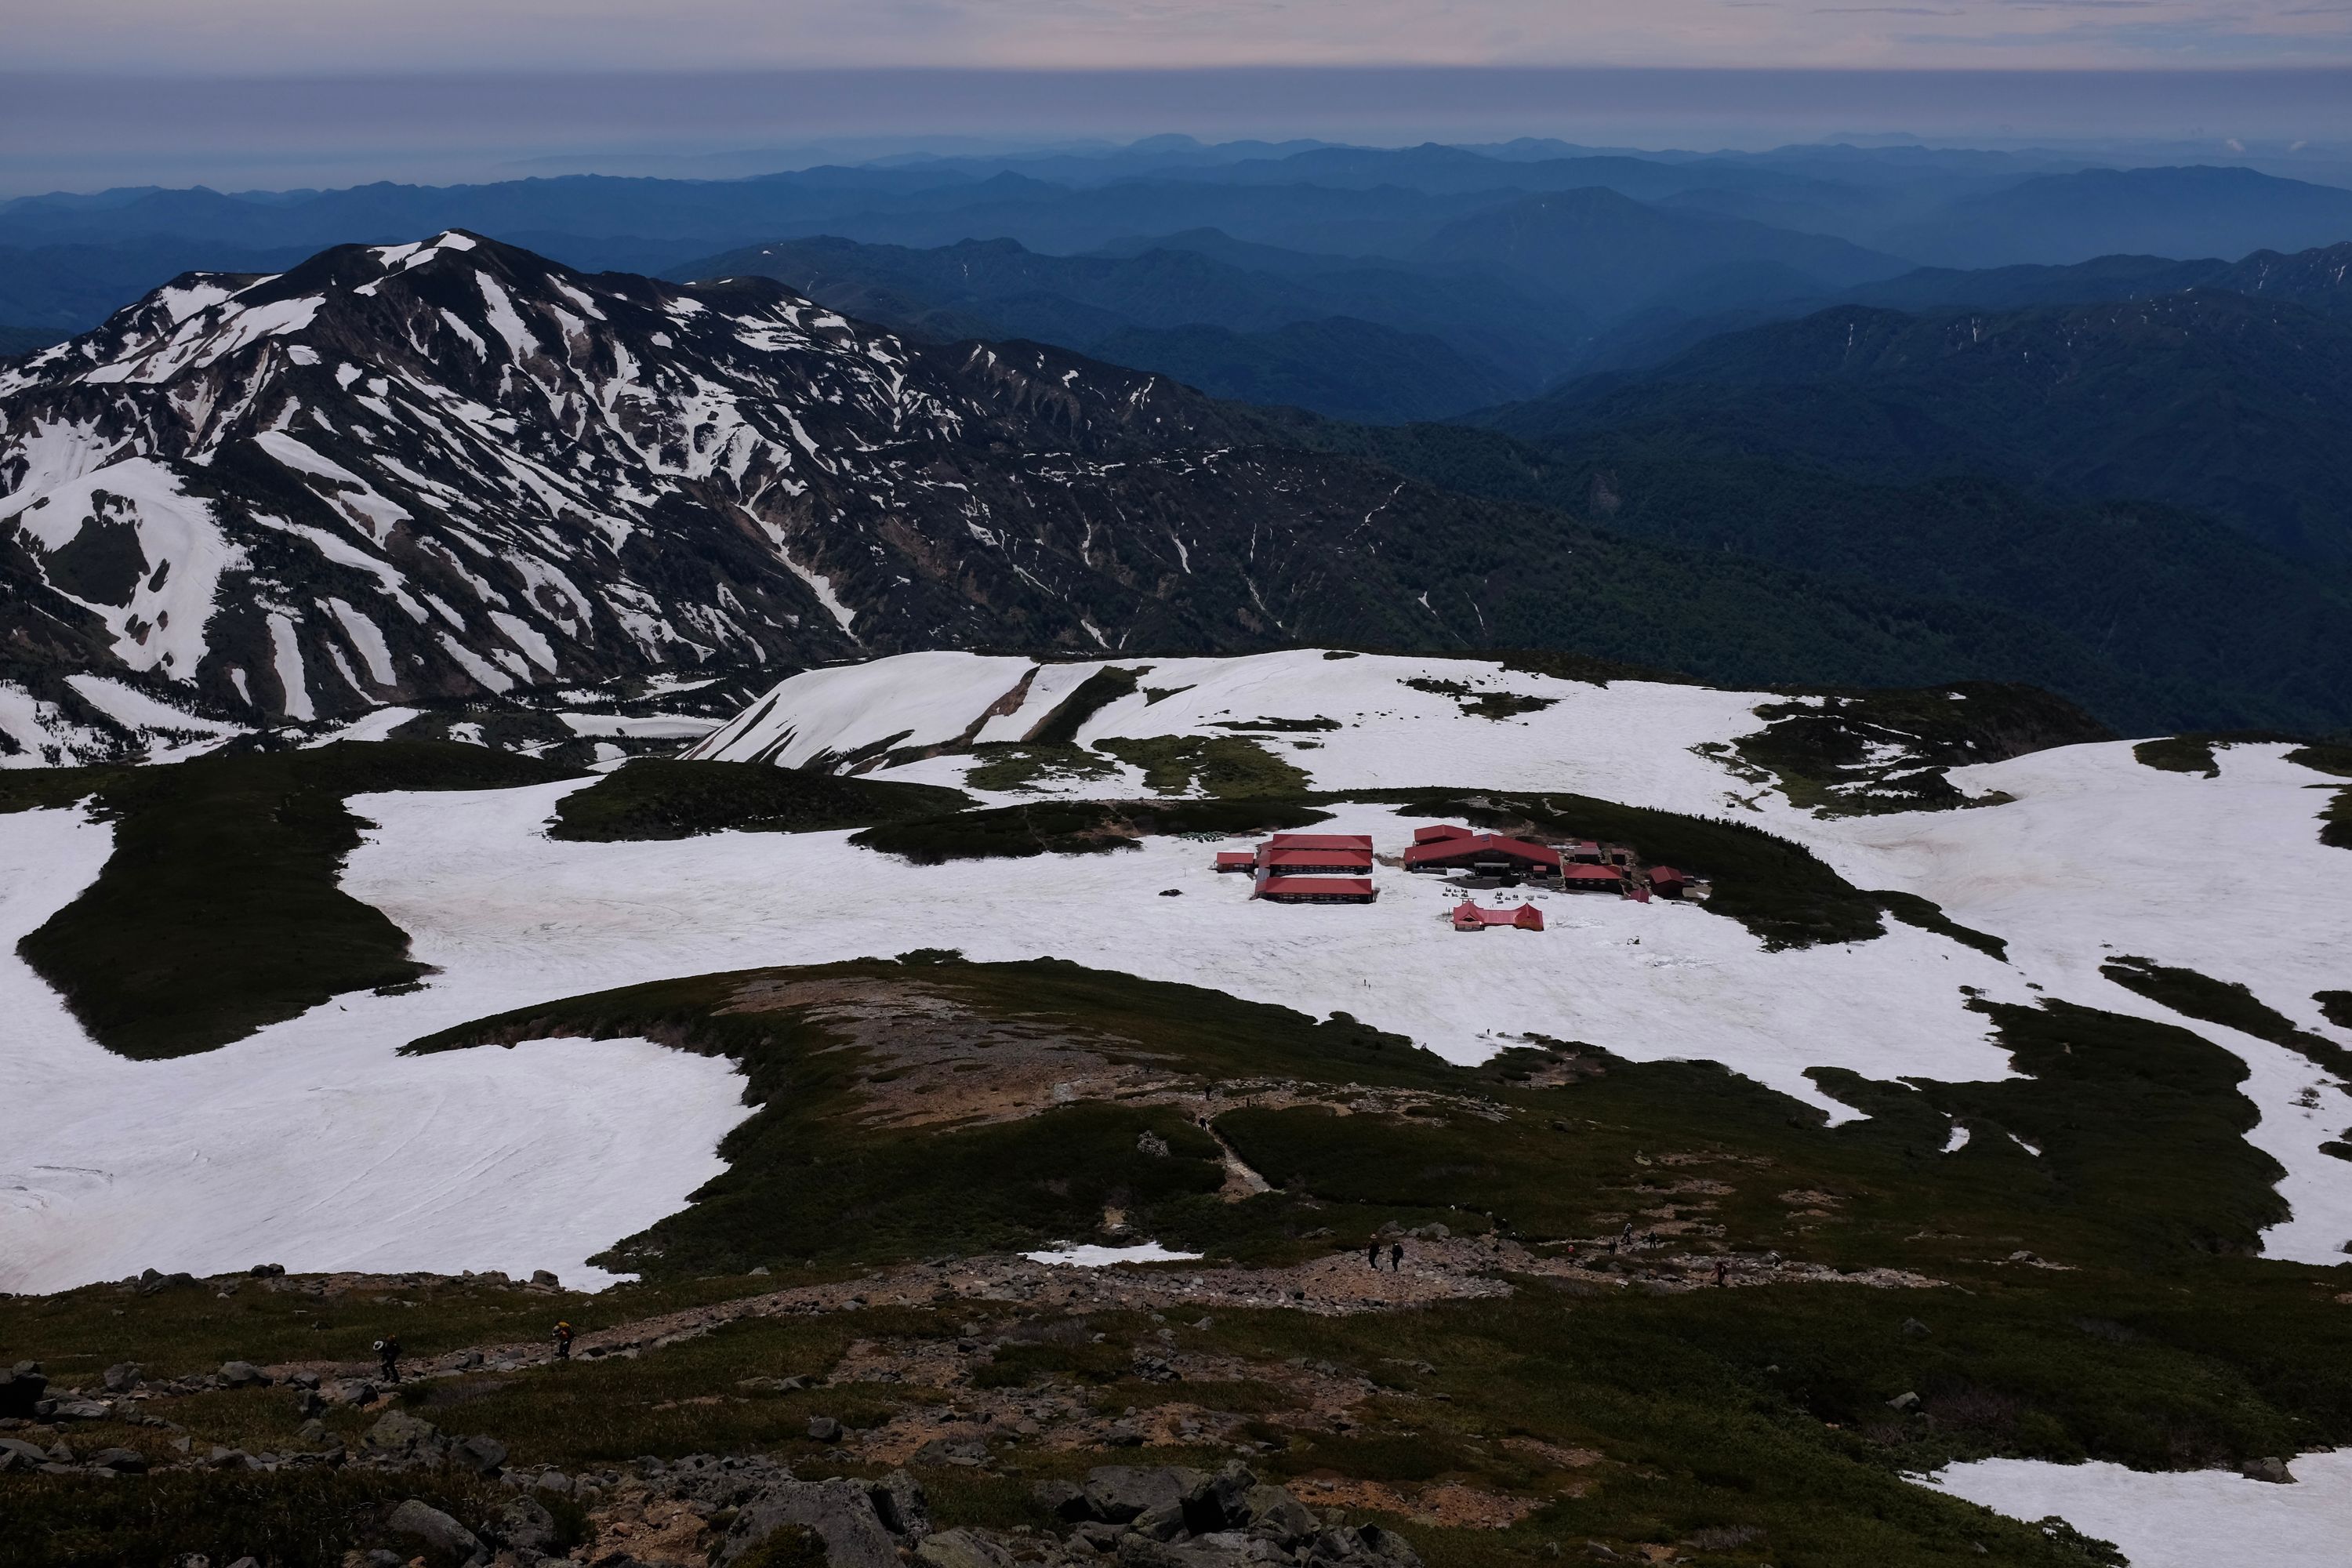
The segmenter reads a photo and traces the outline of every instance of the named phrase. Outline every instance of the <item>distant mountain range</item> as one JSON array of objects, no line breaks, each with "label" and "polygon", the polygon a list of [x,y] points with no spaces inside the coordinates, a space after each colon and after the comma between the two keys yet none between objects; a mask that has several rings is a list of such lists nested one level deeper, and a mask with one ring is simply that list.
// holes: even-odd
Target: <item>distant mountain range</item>
[{"label": "distant mountain range", "polygon": [[[1533,450],[1466,427],[1306,429],[1142,374],[1034,345],[914,344],[755,279],[690,286],[578,272],[481,237],[453,232],[415,246],[336,247],[276,277],[184,277],[86,335],[0,373],[0,728],[21,752],[37,712],[97,725],[81,677],[103,676],[163,703],[244,721],[321,721],[394,702],[454,702],[635,673],[785,668],[837,657],[939,647],[1150,652],[1249,649],[1305,641],[1409,647],[1549,647],[1736,682],[1916,683],[1969,676],[2030,680],[2075,696],[2123,726],[2340,721],[2352,614],[2315,580],[2287,584],[2312,635],[2306,669],[2261,688],[2262,644],[2237,666],[2183,658],[2157,635],[2169,603],[2116,604],[2137,622],[2124,639],[1956,576],[1950,592],[1864,580],[1832,559],[1803,571],[1711,542],[1642,538],[1624,515],[1495,483]],[[1367,445],[1419,432],[1461,444],[1457,470]],[[2027,502],[2023,527],[2063,527],[2067,516]]]}]

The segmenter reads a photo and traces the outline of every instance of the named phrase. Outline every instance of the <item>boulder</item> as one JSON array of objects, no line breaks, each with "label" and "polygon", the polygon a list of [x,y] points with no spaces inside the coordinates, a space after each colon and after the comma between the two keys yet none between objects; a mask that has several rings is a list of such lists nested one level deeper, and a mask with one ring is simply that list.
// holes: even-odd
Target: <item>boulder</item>
[{"label": "boulder", "polygon": [[554,1289],[560,1285],[559,1277],[552,1272],[542,1268],[532,1272],[530,1282],[533,1285]]},{"label": "boulder", "polygon": [[374,1458],[395,1465],[438,1465],[449,1452],[447,1441],[434,1425],[395,1409],[383,1415],[366,1434],[363,1442],[367,1453]]},{"label": "boulder", "polygon": [[450,1447],[449,1456],[452,1461],[485,1478],[496,1477],[502,1468],[508,1454],[507,1446],[494,1437],[484,1436],[473,1436],[460,1438]]},{"label": "boulder", "polygon": [[1314,1535],[1319,1528],[1319,1520],[1284,1488],[1262,1484],[1251,1489],[1244,1500],[1250,1515],[1250,1533],[1288,1548]]},{"label": "boulder", "polygon": [[16,1437],[0,1437],[0,1470],[35,1468],[50,1461],[48,1454],[33,1443]]},{"label": "boulder", "polygon": [[55,1420],[105,1420],[113,1414],[112,1406],[101,1401],[79,1399],[43,1402],[50,1407],[47,1413]]},{"label": "boulder", "polygon": [[330,1405],[352,1406],[367,1405],[374,1399],[378,1391],[374,1384],[363,1379],[348,1379],[331,1382],[321,1385],[319,1392],[323,1402]]},{"label": "boulder", "polygon": [[109,1366],[102,1374],[103,1384],[108,1392],[117,1394],[127,1393],[140,1386],[142,1382],[142,1369],[138,1363],[126,1362]]},{"label": "boulder", "polygon": [[2248,1461],[2240,1466],[2241,1473],[2250,1479],[2273,1484],[2294,1484],[2295,1479],[2291,1473],[2286,1460],[2277,1458],[2265,1458]]},{"label": "boulder", "polygon": [[223,1363],[217,1373],[223,1384],[232,1388],[266,1384],[271,1381],[268,1374],[249,1363],[242,1361],[231,1361]]},{"label": "boulder", "polygon": [[1032,1489],[1033,1498],[1044,1508],[1059,1518],[1070,1521],[1083,1521],[1092,1517],[1084,1489],[1066,1480],[1051,1479],[1035,1483]]},{"label": "boulder", "polygon": [[1887,1407],[1900,1414],[1911,1414],[1920,1409],[1923,1401],[1916,1393],[1906,1392],[1885,1402]]},{"label": "boulder", "polygon": [[122,1474],[144,1474],[149,1468],[149,1460],[143,1453],[128,1447],[115,1447],[101,1449],[89,1456],[88,1463],[95,1467],[102,1467]]},{"label": "boulder", "polygon": [[821,1442],[838,1442],[843,1434],[842,1424],[835,1417],[819,1415],[812,1417],[807,1424],[806,1432],[810,1439]]},{"label": "boulder", "polygon": [[392,1531],[417,1538],[436,1551],[468,1558],[484,1553],[481,1541],[452,1516],[414,1497],[398,1505],[386,1523]]},{"label": "boulder", "polygon": [[931,1568],[1011,1568],[1013,1558],[1004,1548],[981,1535],[963,1529],[954,1529],[929,1536],[915,1551],[916,1561]]},{"label": "boulder", "polygon": [[1197,1537],[1247,1526],[1253,1521],[1249,1497],[1257,1485],[1257,1478],[1239,1462],[1231,1463],[1188,1491],[1181,1502],[1184,1528]]},{"label": "boulder", "polygon": [[930,1532],[930,1518],[923,1488],[902,1468],[868,1485],[868,1495],[884,1527],[908,1542],[919,1543]]},{"label": "boulder", "polygon": [[24,1362],[0,1373],[0,1417],[30,1418],[36,1414],[36,1405],[45,1397],[47,1382],[37,1363]]},{"label": "boulder", "polygon": [[1156,1508],[1181,1510],[1186,1496],[1208,1479],[1199,1471],[1177,1467],[1099,1467],[1088,1472],[1083,1488],[1088,1515],[1108,1523],[1126,1523]]},{"label": "boulder", "polygon": [[554,1519],[547,1509],[527,1495],[519,1495],[509,1499],[489,1528],[500,1544],[516,1551],[544,1554],[551,1551],[558,1537]]},{"label": "boulder", "polygon": [[772,1485],[741,1508],[720,1545],[715,1568],[727,1568],[784,1526],[795,1524],[814,1531],[824,1542],[829,1568],[899,1568],[898,1546],[878,1515],[865,1485],[846,1479],[836,1478],[820,1482],[784,1480]]}]

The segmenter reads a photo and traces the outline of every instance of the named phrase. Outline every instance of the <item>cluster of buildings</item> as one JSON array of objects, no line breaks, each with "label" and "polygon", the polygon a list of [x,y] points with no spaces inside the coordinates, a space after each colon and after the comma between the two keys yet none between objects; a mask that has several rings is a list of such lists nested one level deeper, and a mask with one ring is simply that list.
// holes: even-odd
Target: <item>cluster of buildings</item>
[{"label": "cluster of buildings", "polygon": [[[1608,892],[1645,901],[1654,896],[1680,900],[1692,891],[1690,879],[1669,866],[1642,866],[1630,847],[1579,839],[1555,846],[1445,824],[1418,827],[1402,860],[1407,872],[1461,873],[1513,883],[1532,882],[1568,891]],[[1215,870],[1253,876],[1255,898],[1286,903],[1369,903],[1375,900],[1373,844],[1369,835],[1276,833],[1253,850],[1218,852]],[[1453,911],[1455,930],[1473,931],[1496,925],[1542,931],[1544,916],[1531,903],[1516,909],[1485,908],[1466,900]]]},{"label": "cluster of buildings", "polygon": [[1253,897],[1277,902],[1302,903],[1370,903],[1378,897],[1371,880],[1374,864],[1371,840],[1369,835],[1276,833],[1254,851],[1220,852],[1214,866],[1219,872],[1251,873],[1256,879]]}]

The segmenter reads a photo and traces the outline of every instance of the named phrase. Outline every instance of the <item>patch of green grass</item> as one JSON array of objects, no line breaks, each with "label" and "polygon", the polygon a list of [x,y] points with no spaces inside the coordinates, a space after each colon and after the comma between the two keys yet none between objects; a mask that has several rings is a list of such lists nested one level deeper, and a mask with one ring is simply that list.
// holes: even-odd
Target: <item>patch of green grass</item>
[{"label": "patch of green grass", "polygon": [[2352,991],[2341,990],[2325,990],[2314,994],[2314,1000],[2320,1007],[2324,1017],[2339,1027],[2352,1029]]},{"label": "patch of green grass", "polygon": [[2186,1016],[2229,1026],[2292,1049],[2338,1077],[2352,1077],[2352,1053],[2322,1037],[2297,1028],[2289,1019],[2260,1001],[2244,984],[2220,982],[2189,969],[2158,964],[2143,957],[2120,955],[2102,964],[2101,974]]},{"label": "patch of green grass", "polygon": [[2198,773],[2209,778],[2218,777],[2220,771],[2211,739],[2199,736],[2173,736],[2141,742],[2134,745],[2133,753],[2136,761],[2146,766],[2162,771]]},{"label": "patch of green grass", "polygon": [[1141,837],[1157,834],[1205,833],[1241,835],[1299,827],[1328,819],[1329,814],[1296,802],[1246,796],[1236,799],[1176,800],[1129,802],[1044,801],[881,826],[855,835],[851,842],[920,864],[940,864],[950,859],[1026,858],[1043,854],[1098,853],[1139,847]]},{"label": "patch of green grass", "polygon": [[2302,745],[2285,754],[2286,761],[2320,772],[2342,777],[2352,778],[2352,744],[2335,742],[2319,742]]},{"label": "patch of green grass", "polygon": [[[1732,743],[1732,752],[1743,763],[1742,777],[1772,779],[1793,803],[1824,816],[1950,808],[1979,804],[1948,782],[1949,767],[1992,762],[2057,745],[2113,739],[2111,732],[2070,702],[2033,688],[1997,682],[1968,682],[1947,688],[1814,693],[1814,700],[1759,706],[1756,710],[1768,726]],[[1877,761],[1880,747],[1899,747],[1902,754],[1894,761]]]},{"label": "patch of green grass", "polygon": [[1541,710],[1554,705],[1557,700],[1495,690],[1475,690],[1465,682],[1421,677],[1403,678],[1402,684],[1424,692],[1454,698],[1465,715],[1497,721]]},{"label": "patch of green grass", "polygon": [[212,1049],[351,991],[414,982],[427,971],[408,957],[408,937],[382,912],[347,895],[336,883],[344,855],[358,846],[362,821],[343,807],[346,795],[380,791],[483,789],[543,783],[575,775],[552,764],[474,746],[445,742],[338,743],[317,749],[199,758],[168,767],[73,770],[74,775],[21,786],[13,772],[0,786],[20,801],[80,790],[93,795],[93,811],[114,823],[114,851],[93,885],[20,942],[19,950],[101,1045],[122,1055],[149,1060]]},{"label": "patch of green grass", "polygon": [[2322,813],[2320,840],[2326,847],[2352,849],[2352,788],[2336,791],[2331,803]]},{"label": "patch of green grass", "polygon": [[678,839],[721,831],[793,833],[846,828],[954,812],[972,803],[961,792],[938,786],[867,780],[754,763],[643,758],[631,761],[587,788],[567,795],[560,804],[547,834],[557,839],[605,842]]},{"label": "patch of green grass", "polygon": [[1024,739],[1026,743],[1044,746],[1073,744],[1079,729],[1098,711],[1138,689],[1140,679],[1150,667],[1129,668],[1106,667],[1096,671],[1067,695]]},{"label": "patch of green grass", "polygon": [[1919,896],[1889,889],[1880,889],[1872,894],[1885,911],[1905,923],[1927,930],[1980,951],[1996,959],[2006,962],[2006,940],[1961,925],[1950,920],[1937,903]]},{"label": "patch of green grass", "polygon": [[1234,736],[1205,737],[1111,738],[1097,742],[1098,749],[1145,770],[1145,787],[1159,795],[1177,795],[1195,787],[1213,798],[1236,799],[1301,795],[1310,783],[1307,773],[1271,753],[1255,741]]},{"label": "patch of green grass", "polygon": [[1117,764],[1102,754],[1074,743],[1049,746],[1022,742],[992,742],[972,746],[971,754],[982,761],[966,771],[966,782],[973,788],[1000,792],[1024,791],[1045,782],[1089,781],[1117,777]]}]

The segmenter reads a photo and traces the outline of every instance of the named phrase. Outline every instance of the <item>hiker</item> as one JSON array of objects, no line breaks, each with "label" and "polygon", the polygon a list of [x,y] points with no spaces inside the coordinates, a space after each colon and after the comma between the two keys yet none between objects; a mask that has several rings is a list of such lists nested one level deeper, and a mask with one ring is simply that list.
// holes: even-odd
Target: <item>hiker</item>
[{"label": "hiker", "polygon": [[1400,1271],[1404,1250],[1400,1242],[1391,1244],[1390,1252],[1392,1272]]},{"label": "hiker", "polygon": [[1727,1264],[1719,1258],[1714,1265],[1714,1283],[1718,1289],[1727,1285]]},{"label": "hiker", "polygon": [[569,1321],[559,1321],[553,1331],[556,1359],[560,1362],[569,1362],[574,1331]]},{"label": "hiker", "polygon": [[1374,1238],[1368,1249],[1368,1260],[1371,1268],[1376,1272],[1380,1265],[1382,1246]]},{"label": "hiker", "polygon": [[402,1351],[396,1337],[385,1337],[373,1341],[373,1347],[379,1356],[381,1375],[387,1381],[396,1384],[402,1381],[396,1363]]}]

